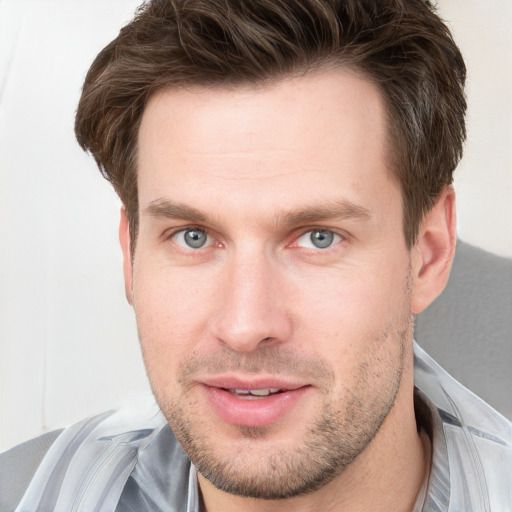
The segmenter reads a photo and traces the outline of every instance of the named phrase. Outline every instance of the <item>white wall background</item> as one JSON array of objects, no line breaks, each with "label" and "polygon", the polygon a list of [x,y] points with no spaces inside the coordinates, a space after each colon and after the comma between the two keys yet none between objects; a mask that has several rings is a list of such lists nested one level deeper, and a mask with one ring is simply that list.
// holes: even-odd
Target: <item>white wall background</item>
[{"label": "white wall background", "polygon": [[[120,251],[117,244],[118,199],[100,176],[92,160],[81,152],[73,137],[73,116],[85,72],[96,54],[131,16],[139,0],[0,0],[0,451],[33,436],[131,400],[148,389],[138,347],[134,318],[124,298]],[[512,256],[512,11],[512,0],[439,0],[440,12],[449,23],[464,53],[469,70],[469,134],[465,157],[456,174],[460,238],[505,256]]]}]

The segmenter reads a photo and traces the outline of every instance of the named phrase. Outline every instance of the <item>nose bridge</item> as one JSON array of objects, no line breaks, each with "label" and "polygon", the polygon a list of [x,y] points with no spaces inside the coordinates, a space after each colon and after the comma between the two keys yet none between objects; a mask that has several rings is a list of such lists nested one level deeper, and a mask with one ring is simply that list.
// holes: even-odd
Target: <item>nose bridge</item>
[{"label": "nose bridge", "polygon": [[219,290],[219,301],[216,317],[213,322],[214,336],[235,350],[241,352],[246,352],[256,349],[261,342],[272,343],[284,342],[291,334],[291,322],[285,309],[284,291],[280,284],[280,268],[263,249],[252,247],[245,247],[240,250],[234,251],[226,267],[222,290]]}]

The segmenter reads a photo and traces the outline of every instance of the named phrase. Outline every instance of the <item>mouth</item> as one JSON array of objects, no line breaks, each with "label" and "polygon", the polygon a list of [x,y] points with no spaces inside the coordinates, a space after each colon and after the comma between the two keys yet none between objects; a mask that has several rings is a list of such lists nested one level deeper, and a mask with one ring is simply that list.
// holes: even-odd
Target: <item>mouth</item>
[{"label": "mouth", "polygon": [[221,421],[233,425],[239,425],[256,427],[269,426],[285,420],[297,409],[299,404],[311,390],[312,386],[305,384],[280,381],[276,379],[269,379],[273,382],[244,382],[239,379],[230,379],[214,378],[200,384],[212,411]]}]

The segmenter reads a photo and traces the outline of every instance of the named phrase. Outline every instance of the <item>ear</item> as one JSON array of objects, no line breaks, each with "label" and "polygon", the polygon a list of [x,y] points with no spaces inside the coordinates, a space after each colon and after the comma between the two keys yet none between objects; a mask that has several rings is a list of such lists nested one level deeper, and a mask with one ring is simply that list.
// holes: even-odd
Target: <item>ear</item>
[{"label": "ear", "polygon": [[131,305],[133,304],[133,276],[132,259],[130,237],[130,232],[128,219],[125,206],[123,206],[120,213],[119,236],[120,243],[123,255],[123,268],[126,298]]},{"label": "ear", "polygon": [[437,200],[435,204],[422,221],[416,243],[411,252],[411,258],[413,285],[411,301],[412,314],[417,314],[424,310],[443,290],[448,280],[455,251],[456,239],[456,222],[455,193],[452,186],[447,186]]}]

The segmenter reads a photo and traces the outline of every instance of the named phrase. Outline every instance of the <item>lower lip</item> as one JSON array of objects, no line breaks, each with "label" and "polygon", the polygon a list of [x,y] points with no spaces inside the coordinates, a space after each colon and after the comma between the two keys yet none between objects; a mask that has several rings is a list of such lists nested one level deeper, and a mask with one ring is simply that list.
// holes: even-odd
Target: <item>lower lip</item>
[{"label": "lower lip", "polygon": [[207,397],[217,415],[224,421],[230,424],[236,425],[258,427],[268,426],[276,423],[283,419],[298,403],[310,387],[307,386],[298,389],[286,391],[255,399],[242,399],[231,393],[223,389],[209,386],[204,386]]}]

